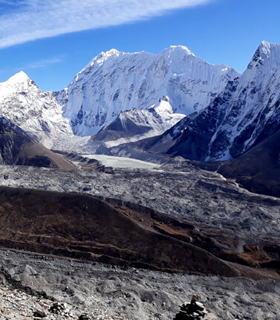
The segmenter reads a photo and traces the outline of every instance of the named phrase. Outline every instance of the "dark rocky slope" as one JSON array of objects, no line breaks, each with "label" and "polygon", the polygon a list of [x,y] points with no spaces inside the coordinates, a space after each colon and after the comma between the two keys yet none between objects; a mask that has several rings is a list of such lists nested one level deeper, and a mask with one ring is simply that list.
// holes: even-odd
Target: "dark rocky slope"
[{"label": "dark rocky slope", "polygon": [[235,276],[239,274],[236,270],[206,251],[195,246],[166,235],[164,235],[144,227],[108,204],[90,196],[81,195],[8,188],[0,187],[0,242],[2,246],[11,247],[31,251],[89,260],[145,267],[162,270],[209,274],[217,274],[227,276]]},{"label": "dark rocky slope", "polygon": [[68,161],[65,160],[60,156],[49,150],[43,146],[34,139],[23,130],[18,127],[5,118],[0,118],[0,164],[17,165],[23,165],[44,167],[61,168],[59,169],[71,170],[76,169],[74,165]]},{"label": "dark rocky slope", "polygon": [[222,164],[218,170],[223,175],[228,178],[234,179],[238,183],[253,192],[275,196],[280,197],[280,131],[278,131],[255,147],[236,159],[231,160]]},{"label": "dark rocky slope", "polygon": [[[205,226],[204,228],[199,228],[185,220],[180,220],[173,217],[133,203],[117,201],[116,199],[107,199],[115,208],[139,223],[141,226],[179,240],[190,243],[207,251],[225,260],[240,264],[233,266],[244,275],[254,278],[260,278],[264,277],[265,271],[269,276],[271,269],[271,274],[275,275],[273,269],[280,273],[280,262],[279,258],[280,250],[280,245],[267,241],[260,240],[257,245],[250,244],[250,240],[243,238],[243,250],[237,250],[236,245],[242,239],[238,238],[232,239],[230,235],[219,228],[209,228]],[[260,269],[260,274],[254,270],[244,268],[241,265]],[[266,270],[260,268],[266,268]]]},{"label": "dark rocky slope", "polygon": [[[111,264],[128,265],[166,271],[183,271],[188,273],[205,274],[213,274],[225,276],[234,276],[243,275],[256,279],[269,277],[278,278],[277,274],[272,270],[279,269],[279,260],[277,256],[279,249],[276,245],[263,244],[260,249],[247,245],[245,252],[236,252],[234,243],[220,230],[211,228],[199,229],[186,221],[182,221],[141,206],[112,199],[104,202],[94,197],[69,193],[50,192],[0,187],[0,244],[4,247],[8,247],[46,254],[62,256],[85,260],[103,262]],[[257,267],[271,268],[271,271],[257,270],[247,267]],[[240,264],[232,264],[219,259],[220,258]]]}]

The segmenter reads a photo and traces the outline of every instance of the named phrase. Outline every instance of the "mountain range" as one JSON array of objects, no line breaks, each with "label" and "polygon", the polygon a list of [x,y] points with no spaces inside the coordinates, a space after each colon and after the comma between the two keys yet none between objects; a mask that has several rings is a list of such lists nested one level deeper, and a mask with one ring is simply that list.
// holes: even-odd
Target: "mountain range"
[{"label": "mountain range", "polygon": [[201,109],[210,103],[217,93],[221,92],[228,81],[239,75],[235,70],[224,65],[211,65],[194,55],[188,48],[181,46],[169,47],[157,56],[146,52],[134,53],[127,53],[111,50],[105,53],[103,52],[95,58],[80,72],[76,76],[69,86],[60,93],[58,100],[64,107],[64,116],[70,119],[74,134],[82,135],[94,135],[103,127],[110,124],[120,113],[134,108],[140,110],[146,109],[157,104],[162,97],[167,96],[174,113],[188,114]]},{"label": "mountain range", "polygon": [[[149,136],[162,133],[171,127],[186,115],[202,109],[213,100],[215,96],[225,88],[227,82],[239,75],[235,70],[224,65],[211,65],[196,56],[184,46],[169,47],[157,56],[146,52],[134,53],[124,53],[113,49],[96,57],[80,72],[76,76],[68,87],[59,92],[44,92],[23,72],[18,73],[5,82],[0,84],[0,91],[1,115],[7,118],[27,132],[32,134],[48,148],[61,149],[69,149],[68,141],[78,137],[91,136],[108,126],[120,116],[122,123],[131,120],[135,123],[137,127],[142,126],[141,134],[150,131]],[[80,143],[72,143],[74,148]],[[128,136],[135,135],[133,131]],[[120,136],[126,136],[123,132]]]},{"label": "mountain range", "polygon": [[152,146],[147,149],[152,151],[164,141],[170,136],[170,140],[167,148],[160,151],[174,156],[179,155],[193,160],[208,161],[227,160],[231,158],[235,158],[259,143],[280,129],[279,124],[280,84],[280,46],[275,44],[270,44],[266,42],[262,42],[254,55],[252,60],[243,74],[233,80],[228,82],[224,90],[205,108],[196,114],[184,119],[177,125],[158,139],[152,142]]},{"label": "mountain range", "polygon": [[257,49],[246,70],[241,75],[232,68],[222,65],[212,65],[197,57],[185,46],[172,46],[158,55],[145,52],[133,53],[120,52],[114,49],[101,53],[76,75],[68,87],[58,92],[44,92],[22,71],[0,85],[1,116],[9,121],[45,147],[55,150],[98,153],[130,157],[161,162],[161,156],[181,157],[192,160],[206,162],[234,160],[269,138],[280,129],[280,45],[263,41]]},{"label": "mountain range", "polygon": [[168,154],[172,156],[181,156],[188,159],[203,161],[209,161],[226,160],[237,157],[267,138],[279,129],[280,79],[280,45],[262,42],[255,53],[245,72],[241,75],[229,80],[223,90],[213,98],[209,104],[197,112],[188,115],[175,125],[161,135],[129,145],[123,145],[106,151],[111,154],[121,154],[132,155],[142,153],[141,158],[145,158],[143,152]]}]

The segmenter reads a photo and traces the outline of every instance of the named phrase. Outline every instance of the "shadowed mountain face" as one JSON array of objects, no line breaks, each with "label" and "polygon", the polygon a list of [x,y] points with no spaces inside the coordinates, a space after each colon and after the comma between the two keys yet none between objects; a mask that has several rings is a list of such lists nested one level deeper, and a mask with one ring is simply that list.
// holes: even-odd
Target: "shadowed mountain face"
[{"label": "shadowed mountain face", "polygon": [[58,155],[44,147],[39,143],[37,142],[23,130],[16,126],[5,118],[0,118],[0,164],[17,165],[22,165],[57,168],[68,170],[72,170],[76,167],[70,163],[66,161]]},{"label": "shadowed mountain face", "polygon": [[133,141],[138,141],[148,137],[151,137],[159,135],[169,129],[182,119],[186,115],[174,113],[168,97],[165,96],[160,98],[157,104],[145,110],[140,110],[133,108],[130,110],[121,112],[117,118],[107,126],[103,128],[95,135],[91,137],[87,146],[88,150],[91,150],[102,153],[102,149],[106,149],[109,147],[116,146]]},{"label": "shadowed mountain face", "polygon": [[226,177],[234,179],[246,188],[253,192],[265,194],[280,197],[280,131],[278,131],[267,139],[238,158],[228,161],[221,166],[218,171],[219,172]]}]

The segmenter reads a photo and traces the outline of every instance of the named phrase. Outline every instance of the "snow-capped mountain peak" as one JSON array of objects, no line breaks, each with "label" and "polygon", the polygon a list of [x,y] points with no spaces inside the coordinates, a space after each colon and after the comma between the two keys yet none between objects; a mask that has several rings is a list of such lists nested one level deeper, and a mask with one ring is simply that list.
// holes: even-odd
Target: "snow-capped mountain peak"
[{"label": "snow-capped mountain peak", "polygon": [[186,116],[182,114],[174,113],[167,96],[165,96],[160,99],[156,105],[154,105],[147,109],[141,110],[134,108],[127,111],[121,111],[117,118],[107,126],[100,130],[96,135],[91,138],[89,146],[89,150],[99,153],[105,152],[106,148],[110,148],[125,143],[133,142],[147,138],[156,136],[161,134],[170,128]]},{"label": "snow-capped mountain peak", "polygon": [[[276,132],[280,127],[280,45],[273,44],[263,41],[256,51],[249,66],[241,76],[229,81],[223,91],[217,96],[213,100],[210,104],[199,112],[183,120],[157,140],[157,149],[172,155],[180,155],[187,158],[204,161],[227,160],[230,158],[238,156]],[[170,136],[169,143],[165,142],[169,133]],[[168,150],[164,149],[163,146],[168,146]]]},{"label": "snow-capped mountain peak", "polygon": [[69,137],[74,136],[68,120],[62,117],[62,106],[57,103],[56,94],[52,92],[44,92],[40,90],[33,80],[30,79],[25,72],[21,71],[10,78],[7,81],[0,83],[0,95],[1,117],[5,117],[25,131],[35,137],[47,148],[55,148],[59,149],[64,141],[69,141]]},{"label": "snow-capped mountain peak", "polygon": [[116,55],[120,53],[121,52],[116,49],[113,48],[105,52],[103,50],[100,55],[108,58],[109,57],[113,55]]},{"label": "snow-capped mountain peak", "polygon": [[280,66],[280,45],[278,44],[270,43],[266,41],[262,41],[261,43],[255,52],[255,53],[251,61],[248,66],[249,69],[252,69],[256,67],[258,68],[262,68],[274,70]]},{"label": "snow-capped mountain peak", "polygon": [[37,88],[34,82],[29,78],[25,72],[22,71],[18,73],[9,78],[8,80],[2,83],[0,83],[0,102],[2,100],[1,99],[5,99],[5,97],[10,96],[17,94],[19,94],[24,95],[29,88],[32,87]]},{"label": "snow-capped mountain peak", "polygon": [[259,46],[260,50],[262,50],[265,54],[266,52],[266,54],[270,52],[270,49],[272,45],[270,42],[264,40],[264,42],[263,40]]},{"label": "snow-capped mountain peak", "polygon": [[161,97],[168,96],[173,112],[183,114],[188,114],[206,107],[226,86],[227,81],[239,76],[235,70],[222,65],[212,65],[197,57],[187,48],[183,46],[171,46],[158,55],[145,52],[130,53],[120,52],[114,49],[107,52],[103,52],[93,59],[74,79],[65,91],[58,96],[58,101],[64,105],[64,116],[70,119],[74,133],[81,136],[96,134],[101,128],[106,126],[116,119],[121,112],[135,108],[139,110],[147,109],[152,106],[157,104]]},{"label": "snow-capped mountain peak", "polygon": [[165,55],[170,55],[175,52],[177,53],[175,54],[181,54],[179,53],[186,55],[184,54],[190,55],[194,57],[195,57],[195,54],[185,46],[179,45],[175,46],[173,45],[163,50],[162,54]]},{"label": "snow-capped mountain peak", "polygon": [[266,57],[266,58],[270,58],[271,56],[272,55],[279,54],[280,50],[280,45],[276,43],[271,43],[267,41],[262,41],[260,45],[259,44],[259,49],[262,55]]},{"label": "snow-capped mountain peak", "polygon": [[10,77],[7,81],[11,83],[25,82],[30,80],[30,79],[27,74],[23,71],[21,71],[17,73]]},{"label": "snow-capped mountain peak", "polygon": [[121,52],[115,49],[111,49],[111,50],[105,52],[103,51],[90,62],[88,66],[93,67],[94,64],[102,65],[106,60],[113,56],[117,56],[122,53]]},{"label": "snow-capped mountain peak", "polygon": [[34,83],[28,76],[24,71],[20,71],[11,77],[6,81],[2,83],[0,83],[1,88],[2,86],[2,92],[5,86],[6,88],[6,90],[19,91],[23,91],[27,89],[31,82],[33,85]]},{"label": "snow-capped mountain peak", "polygon": [[135,56],[139,56],[143,55],[144,56],[153,55],[144,51],[133,53],[128,53],[119,51],[115,49],[111,49],[111,50],[105,52],[103,51],[91,60],[75,77],[72,81],[70,85],[67,89],[77,82],[83,82],[88,81],[92,74],[99,68],[104,68],[104,71],[113,68],[116,64],[120,63],[118,61],[127,61],[133,60]]},{"label": "snow-capped mountain peak", "polygon": [[277,107],[280,97],[279,85],[280,77],[280,45],[263,41],[257,49],[248,67],[241,76],[237,85],[233,87],[231,91],[225,92],[223,98],[225,102],[216,107],[224,112],[223,119],[219,119],[219,124],[210,142],[209,155],[211,160],[225,160],[232,157],[235,157],[247,150],[255,144],[257,140],[268,135],[269,130],[273,130],[278,126],[279,118]]}]

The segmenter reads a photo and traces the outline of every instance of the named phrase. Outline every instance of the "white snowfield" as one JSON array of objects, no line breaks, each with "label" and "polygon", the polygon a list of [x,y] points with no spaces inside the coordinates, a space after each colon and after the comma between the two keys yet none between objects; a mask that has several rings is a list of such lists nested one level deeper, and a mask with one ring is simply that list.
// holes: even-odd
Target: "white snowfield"
[{"label": "white snowfield", "polygon": [[87,154],[85,154],[81,156],[91,159],[95,159],[101,162],[104,166],[108,167],[119,168],[132,168],[137,169],[135,168],[144,169],[151,169],[158,168],[161,166],[158,164],[152,163],[130,158],[120,157],[111,156],[105,155],[101,155],[95,154],[91,155]]}]

